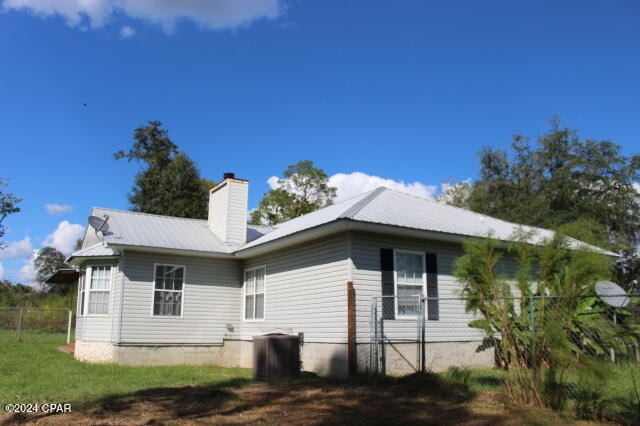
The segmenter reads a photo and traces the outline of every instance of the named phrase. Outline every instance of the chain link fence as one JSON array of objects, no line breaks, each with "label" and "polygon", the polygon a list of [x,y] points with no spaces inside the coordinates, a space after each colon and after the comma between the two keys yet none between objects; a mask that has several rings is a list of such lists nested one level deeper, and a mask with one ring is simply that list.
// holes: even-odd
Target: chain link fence
[{"label": "chain link fence", "polygon": [[[482,315],[465,312],[469,300],[464,298],[425,298],[421,296],[374,296],[371,302],[369,372],[398,375],[429,371],[440,372],[452,367],[504,367],[506,359],[496,352],[496,346],[504,340],[499,330],[492,331]],[[522,348],[520,355],[526,360],[536,353],[558,350],[554,345],[563,343],[570,346],[565,348],[581,360],[592,359],[615,362],[631,361],[640,362],[640,294],[619,295],[629,301],[624,308],[615,308],[599,302],[598,296],[584,296],[571,298],[559,296],[512,298],[503,301],[503,305],[512,305],[512,309],[517,317],[514,321]],[[428,316],[429,309],[438,311],[438,319]],[[564,341],[560,342],[558,332],[564,333]]]},{"label": "chain link fence", "polygon": [[384,296],[377,296],[372,299],[371,307],[369,372],[384,374],[404,375],[426,370],[424,363],[425,358],[424,349],[425,316],[424,314],[425,304],[422,296],[408,296],[404,297]]},{"label": "chain link fence", "polygon": [[[66,343],[70,343],[72,334],[73,322],[73,312],[65,308],[43,308],[21,307],[0,307],[0,331],[3,336],[3,340],[22,342],[36,339],[36,336],[49,335],[53,337],[57,335],[62,335],[66,336]],[[65,339],[61,337],[61,344]]]},{"label": "chain link fence", "polygon": [[501,389],[516,402],[537,403],[559,410],[572,409],[577,417],[590,420],[600,419],[619,420],[627,416],[640,422],[640,294],[615,295],[625,299],[621,307],[611,307],[596,296],[511,298],[498,301],[496,312],[470,313],[466,310],[474,301],[463,298],[436,298],[385,296],[374,297],[371,302],[369,358],[368,370],[374,374],[403,375],[419,372],[437,373],[463,384],[468,390]]}]

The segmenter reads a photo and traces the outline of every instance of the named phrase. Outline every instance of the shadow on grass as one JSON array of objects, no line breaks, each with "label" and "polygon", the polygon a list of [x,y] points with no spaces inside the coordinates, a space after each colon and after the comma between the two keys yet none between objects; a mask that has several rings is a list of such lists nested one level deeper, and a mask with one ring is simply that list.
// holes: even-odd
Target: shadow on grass
[{"label": "shadow on grass", "polygon": [[472,425],[505,424],[507,414],[477,413],[468,408],[473,395],[463,392],[459,383],[431,374],[394,378],[375,376],[358,376],[345,379],[321,378],[311,374],[304,374],[298,379],[273,383],[256,382],[250,379],[238,378],[209,385],[151,388],[125,394],[113,395],[84,404],[69,414],[29,417],[14,415],[2,424],[11,424],[43,420],[48,424],[145,424],[186,423],[241,424],[254,423],[323,425],[346,424],[405,424]]},{"label": "shadow on grass", "polygon": [[61,416],[50,423],[59,424],[81,423],[88,421],[109,424],[152,424],[182,422],[193,423],[253,423],[333,425],[338,424],[432,424],[446,425],[461,424],[501,424],[506,418],[501,415],[472,413],[467,405],[471,397],[460,391],[456,384],[435,375],[415,375],[399,378],[360,376],[347,379],[329,379],[303,373],[299,379],[274,383],[264,383],[246,379],[236,379],[203,386],[166,387],[152,388],[121,395],[113,395],[85,405],[83,409],[67,417]]}]

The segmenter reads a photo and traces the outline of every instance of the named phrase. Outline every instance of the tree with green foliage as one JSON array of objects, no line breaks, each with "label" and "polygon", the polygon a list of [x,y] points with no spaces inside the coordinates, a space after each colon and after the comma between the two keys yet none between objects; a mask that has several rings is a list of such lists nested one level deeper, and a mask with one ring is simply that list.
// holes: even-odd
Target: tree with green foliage
[{"label": "tree with green foliage", "polygon": [[33,288],[20,284],[14,284],[7,280],[0,280],[0,306],[4,307],[33,306],[27,300],[33,297],[36,292]]},{"label": "tree with green foliage", "polygon": [[[34,267],[36,271],[36,281],[44,287],[42,288],[48,288],[48,285],[44,282],[59,269],[66,269],[70,268],[70,265],[66,263],[66,259],[63,253],[53,247],[48,246],[39,250],[34,262]],[[69,286],[54,286],[51,291],[62,294],[66,294]]]},{"label": "tree with green foliage", "polygon": [[479,180],[475,182],[468,199],[468,205],[471,210],[510,221],[552,229],[580,220],[590,220],[594,228],[601,227],[597,232],[606,234],[607,243],[618,249],[635,246],[640,234],[640,201],[633,184],[640,179],[640,155],[626,157],[621,152],[621,147],[611,142],[580,139],[576,131],[560,127],[559,119],[553,118],[549,131],[537,139],[537,146],[532,146],[527,137],[517,134],[513,137],[510,153],[502,149],[485,148],[480,151],[481,172]]},{"label": "tree with green foliage", "polygon": [[20,211],[18,205],[22,199],[17,198],[12,194],[3,192],[2,188],[7,186],[6,179],[0,178],[0,249],[4,248],[3,242],[3,238],[6,231],[4,227],[3,222],[9,215],[16,213]]},{"label": "tree with green foliage", "polygon": [[139,161],[146,164],[146,168],[136,175],[135,182],[131,192],[128,197],[133,211],[179,217],[206,219],[208,212],[208,191],[214,185],[211,181],[201,178],[199,172],[191,159],[184,153],[179,151],[178,146],[169,139],[167,130],[161,128],[161,121],[149,121],[147,126],[138,127],[134,132],[133,137],[135,141],[132,146],[127,152],[119,151],[114,154],[116,160],[123,159]]},{"label": "tree with green foliage", "polygon": [[[525,234],[516,237],[517,241],[507,249],[498,241],[491,238],[467,241],[464,246],[465,252],[455,263],[455,275],[463,285],[467,312],[480,313],[480,318],[471,322],[470,326],[484,331],[495,349],[500,365],[509,372],[505,377],[505,389],[514,402],[546,406],[561,409],[567,396],[564,391],[570,369],[581,369],[597,375],[596,359],[584,354],[606,355],[608,348],[626,344],[622,333],[615,329],[608,315],[608,309],[594,294],[594,284],[599,280],[611,278],[612,261],[605,256],[591,251],[571,250],[567,238],[559,234],[541,247],[528,244],[529,236]],[[511,276],[501,273],[509,269],[502,262],[508,258],[517,265],[517,273]],[[627,335],[631,342],[638,338],[638,331],[629,329]]]},{"label": "tree with green foliage", "polygon": [[468,181],[462,181],[454,184],[450,183],[443,183],[443,191],[436,197],[436,201],[445,204],[461,208],[468,208],[469,204],[468,200],[474,185]]},{"label": "tree with green foliage", "polygon": [[311,160],[304,160],[289,166],[284,172],[284,179],[279,179],[275,188],[266,192],[257,209],[251,213],[252,223],[259,224],[274,225],[314,211],[331,204],[336,195],[336,188],[329,186],[327,174],[321,169],[315,167]]}]

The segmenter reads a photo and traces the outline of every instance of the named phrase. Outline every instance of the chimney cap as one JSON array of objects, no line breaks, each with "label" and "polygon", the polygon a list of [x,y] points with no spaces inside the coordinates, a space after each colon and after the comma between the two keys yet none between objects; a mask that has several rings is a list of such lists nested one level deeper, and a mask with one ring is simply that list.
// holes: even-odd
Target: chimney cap
[{"label": "chimney cap", "polygon": [[235,173],[231,172],[227,172],[223,174],[223,180],[231,179],[235,179]]}]

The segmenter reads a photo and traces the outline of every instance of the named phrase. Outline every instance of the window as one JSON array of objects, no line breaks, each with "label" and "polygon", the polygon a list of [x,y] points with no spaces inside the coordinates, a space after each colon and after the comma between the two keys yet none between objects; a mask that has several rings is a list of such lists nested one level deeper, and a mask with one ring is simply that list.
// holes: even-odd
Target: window
[{"label": "window", "polygon": [[397,300],[396,311],[398,316],[414,316],[419,314],[420,310],[420,298],[423,294],[425,285],[425,258],[424,253],[419,252],[395,250],[395,280]]},{"label": "window", "polygon": [[86,296],[85,279],[85,271],[81,271],[79,275],[78,286],[78,301],[77,305],[78,315],[85,315],[85,300]]},{"label": "window", "polygon": [[245,320],[259,320],[264,319],[265,282],[266,268],[264,266],[245,271]]},{"label": "window", "polygon": [[154,287],[153,310],[153,316],[182,316],[182,302],[184,278],[184,266],[166,265],[155,265]]},{"label": "window", "polygon": [[87,314],[93,314],[104,315],[108,314],[111,282],[111,266],[94,266],[87,268],[87,273],[90,277],[88,292],[88,305]]}]

